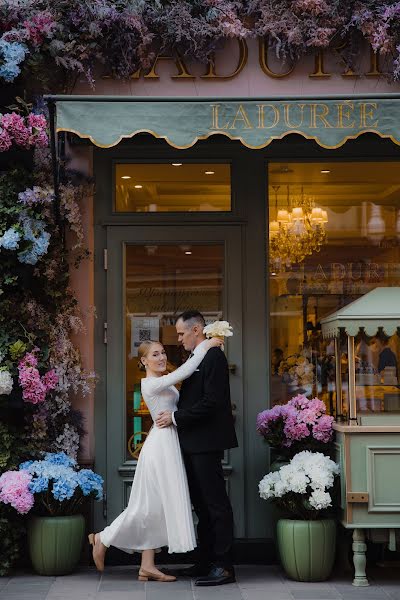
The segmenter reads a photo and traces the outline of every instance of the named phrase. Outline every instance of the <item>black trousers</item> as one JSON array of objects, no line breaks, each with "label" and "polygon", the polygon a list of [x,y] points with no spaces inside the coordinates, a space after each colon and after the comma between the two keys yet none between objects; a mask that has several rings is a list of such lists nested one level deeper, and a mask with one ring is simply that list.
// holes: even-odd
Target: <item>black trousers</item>
[{"label": "black trousers", "polygon": [[184,460],[187,474],[191,500],[198,519],[197,531],[199,544],[198,550],[199,554],[198,562],[205,564],[211,563],[228,569],[232,566],[233,528],[233,511],[226,490],[221,461],[223,453],[184,454]]}]

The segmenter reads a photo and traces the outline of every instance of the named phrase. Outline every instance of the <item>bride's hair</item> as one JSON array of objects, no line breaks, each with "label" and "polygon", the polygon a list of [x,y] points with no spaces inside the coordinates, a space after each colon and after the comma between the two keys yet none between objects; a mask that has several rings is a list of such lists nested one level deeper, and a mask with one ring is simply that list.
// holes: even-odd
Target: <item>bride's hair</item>
[{"label": "bride's hair", "polygon": [[159,344],[162,345],[161,342],[154,340],[146,340],[139,345],[138,350],[138,366],[141,371],[145,371],[145,367],[141,359],[144,357],[146,357],[150,350],[151,345],[155,344]]}]

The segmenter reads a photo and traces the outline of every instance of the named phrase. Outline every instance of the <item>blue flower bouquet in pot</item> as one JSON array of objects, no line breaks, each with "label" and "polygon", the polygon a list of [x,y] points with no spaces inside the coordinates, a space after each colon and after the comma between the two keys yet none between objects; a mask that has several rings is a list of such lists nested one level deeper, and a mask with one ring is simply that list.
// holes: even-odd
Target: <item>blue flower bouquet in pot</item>
[{"label": "blue flower bouquet in pot", "polygon": [[80,469],[74,459],[62,452],[60,453],[46,453],[43,459],[21,463],[18,471],[6,471],[0,478],[0,502],[11,505],[21,514],[29,514],[28,533],[29,551],[33,566],[37,573],[44,575],[60,575],[72,572],[79,560],[85,531],[85,520],[81,513],[83,507],[90,499],[101,500],[103,496],[103,478],[89,469]]}]

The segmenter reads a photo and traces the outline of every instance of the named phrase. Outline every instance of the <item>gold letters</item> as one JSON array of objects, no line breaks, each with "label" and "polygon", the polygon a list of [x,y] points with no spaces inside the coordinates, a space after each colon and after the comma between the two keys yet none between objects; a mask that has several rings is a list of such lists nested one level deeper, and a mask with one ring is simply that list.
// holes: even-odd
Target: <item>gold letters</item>
[{"label": "gold letters", "polygon": [[238,108],[235,116],[231,126],[230,125],[229,129],[235,129],[236,127],[236,122],[239,121],[243,121],[244,123],[244,129],[253,129],[253,127],[249,120],[249,119],[243,106],[240,104]]},{"label": "gold letters", "polygon": [[[304,111],[305,106],[304,104],[292,105],[288,104],[284,104],[284,113],[285,123],[287,127],[294,128],[300,127],[303,125]],[[292,124],[290,121],[290,108],[294,108],[297,106],[300,110],[301,121],[297,124]]]},{"label": "gold letters", "polygon": [[352,102],[348,102],[345,104],[341,103],[336,105],[338,110],[338,116],[337,127],[343,129],[348,129],[354,128],[355,124],[355,120],[351,121],[351,123],[344,123],[342,119],[350,119],[352,116],[350,111],[354,111],[354,105]]},{"label": "gold letters", "polygon": [[[170,61],[174,62],[176,67],[178,71],[178,75],[171,76],[172,79],[195,79],[195,76],[191,75],[188,71],[186,66],[183,60],[177,55],[173,57],[171,56],[167,56],[157,55],[153,64],[150,70],[144,77],[146,79],[159,79],[159,76],[156,72],[156,68],[159,61]],[[140,69],[131,76],[132,79],[140,79],[141,70]]]},{"label": "gold letters", "polygon": [[[310,128],[317,128],[317,119],[320,119],[323,124],[325,128],[332,128],[332,125],[327,121],[326,117],[329,113],[329,108],[326,104],[310,103]],[[322,112],[317,112],[318,108],[322,108]]]},{"label": "gold letters", "polygon": [[[261,105],[257,105],[258,113],[258,129],[270,129],[275,127],[279,121],[280,117],[279,111],[275,105],[271,104],[263,104]],[[265,124],[265,110],[266,106],[272,110],[274,117],[272,124],[267,126]]]},{"label": "gold letters", "polygon": [[265,38],[260,38],[259,43],[259,62],[262,69],[265,74],[272,78],[282,78],[288,76],[294,69],[296,64],[292,64],[286,72],[282,73],[276,73],[271,70],[268,64],[268,49],[265,42]]},{"label": "gold letters", "polygon": [[223,130],[228,128],[229,126],[229,122],[222,126],[219,123],[219,110],[220,104],[213,104],[212,106],[211,104],[212,110],[212,122],[211,129],[214,130]]},{"label": "gold letters", "polygon": [[247,63],[248,57],[248,48],[245,40],[237,39],[239,46],[239,56],[237,66],[233,73],[226,75],[219,75],[216,73],[215,60],[215,55],[213,55],[208,65],[208,72],[204,75],[200,76],[201,79],[210,79],[229,80],[235,77],[241,72]]},{"label": "gold letters", "polygon": [[367,119],[371,119],[375,118],[374,110],[375,112],[378,107],[377,103],[373,102],[360,102],[360,128],[374,127],[378,127],[378,122],[377,118],[374,122],[367,122]]}]

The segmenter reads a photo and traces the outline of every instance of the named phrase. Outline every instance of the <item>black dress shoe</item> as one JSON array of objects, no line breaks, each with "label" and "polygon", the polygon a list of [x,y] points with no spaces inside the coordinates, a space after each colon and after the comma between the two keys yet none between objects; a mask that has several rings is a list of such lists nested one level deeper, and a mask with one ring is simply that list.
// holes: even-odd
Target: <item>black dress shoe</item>
[{"label": "black dress shoe", "polygon": [[213,566],[206,577],[201,577],[195,581],[195,586],[214,586],[227,584],[236,582],[234,568],[226,569],[222,567]]},{"label": "black dress shoe", "polygon": [[173,572],[178,576],[183,576],[195,578],[196,577],[204,577],[208,575],[210,571],[210,565],[194,564],[192,566],[180,569],[177,569]]}]

